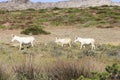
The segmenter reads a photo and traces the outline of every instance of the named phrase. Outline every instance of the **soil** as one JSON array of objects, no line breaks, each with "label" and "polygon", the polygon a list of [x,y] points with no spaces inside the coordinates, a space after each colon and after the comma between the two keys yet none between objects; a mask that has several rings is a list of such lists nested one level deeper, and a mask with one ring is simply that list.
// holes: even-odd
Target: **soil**
[{"label": "soil", "polygon": [[[61,27],[57,28],[46,28],[45,30],[51,33],[52,34],[46,35],[33,35],[35,38],[37,42],[44,43],[54,42],[55,41],[55,37],[58,37],[63,38],[68,37],[72,39],[74,42],[74,38],[78,36],[78,37],[87,38],[94,38],[96,42],[96,44],[107,44],[120,45],[120,28],[102,28],[104,29],[100,28],[76,28],[70,27],[68,28]],[[12,35],[13,34],[21,36],[29,36],[27,35],[20,34],[20,31],[22,30],[1,30],[0,33],[0,42],[3,43],[9,43],[11,41]]]}]

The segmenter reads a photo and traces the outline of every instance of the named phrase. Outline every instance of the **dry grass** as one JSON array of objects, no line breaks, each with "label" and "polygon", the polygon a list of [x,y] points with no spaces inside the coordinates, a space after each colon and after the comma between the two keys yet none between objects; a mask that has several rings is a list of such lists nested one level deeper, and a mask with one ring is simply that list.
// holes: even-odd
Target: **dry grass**
[{"label": "dry grass", "polygon": [[[116,50],[120,51],[119,50],[120,46],[104,45],[98,45],[96,50],[92,51],[87,47],[88,49],[79,50],[79,48],[77,44],[74,44],[73,47],[69,47],[65,46],[63,49],[61,46],[57,46],[56,44],[52,43],[47,44],[47,46],[41,43],[41,44],[36,45],[34,48],[30,48],[26,49],[26,48],[21,51],[20,51],[16,48],[8,46],[9,45],[2,44],[1,48],[0,46],[1,52],[0,57],[0,63],[2,63],[2,65],[0,65],[1,71],[2,72],[1,75],[9,76],[4,78],[8,78],[10,80],[20,80],[18,79],[25,80],[42,80],[40,79],[49,80],[49,79],[56,80],[67,80],[76,79],[80,77],[80,76],[84,76],[86,78],[91,78],[92,76],[91,72],[104,72],[105,66],[108,64],[119,63],[120,59],[116,57],[118,57],[119,55],[119,53],[114,55],[110,54]],[[109,62],[109,61],[114,61],[110,63]],[[9,66],[9,69],[8,67],[6,66]],[[112,52],[110,53],[108,52]],[[115,59],[116,58],[116,61]],[[2,67],[3,66],[5,67]],[[7,67],[7,70],[6,68]]]},{"label": "dry grass", "polygon": [[94,58],[94,59],[90,57],[85,57],[79,60],[66,60],[68,61],[64,60],[55,58],[54,61],[49,62],[51,63],[43,63],[46,64],[46,65],[41,64],[37,63],[37,65],[35,61],[36,58],[32,55],[26,55],[26,56],[24,55],[22,59],[24,61],[17,63],[19,62],[15,60],[14,57],[9,57],[9,62],[8,62],[9,64],[9,68],[6,69],[8,70],[4,70],[5,68],[1,66],[6,66],[6,64],[0,65],[0,69],[1,71],[0,75],[1,80],[9,80],[7,79],[12,80],[42,80],[40,79],[49,80],[49,79],[56,80],[67,80],[76,79],[80,76],[82,75],[88,78],[92,77],[91,76],[91,72],[94,71],[104,71],[105,64],[101,63]]}]

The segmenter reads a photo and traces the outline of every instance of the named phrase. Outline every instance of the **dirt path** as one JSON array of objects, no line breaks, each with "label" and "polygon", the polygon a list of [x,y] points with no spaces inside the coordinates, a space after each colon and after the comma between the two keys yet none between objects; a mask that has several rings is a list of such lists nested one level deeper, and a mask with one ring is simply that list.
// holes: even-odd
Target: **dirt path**
[{"label": "dirt path", "polygon": [[[47,30],[48,31],[52,33],[49,35],[36,35],[35,37],[38,42],[46,43],[53,42],[54,42],[55,38],[55,37],[59,37],[63,38],[66,37],[70,37],[73,41],[76,35],[77,36],[85,38],[94,38],[96,41],[96,43],[101,43],[99,44],[105,43],[109,43],[113,44],[118,45],[120,44],[120,28],[111,28],[107,29],[93,28],[79,28],[81,29],[75,28],[68,28],[70,29],[64,28],[52,28],[54,29],[49,28],[45,30]],[[22,35],[20,34],[20,30],[1,30],[0,33],[0,42],[5,42],[3,43],[10,42],[11,40],[11,34],[21,35],[21,36],[25,36],[26,35]]]}]

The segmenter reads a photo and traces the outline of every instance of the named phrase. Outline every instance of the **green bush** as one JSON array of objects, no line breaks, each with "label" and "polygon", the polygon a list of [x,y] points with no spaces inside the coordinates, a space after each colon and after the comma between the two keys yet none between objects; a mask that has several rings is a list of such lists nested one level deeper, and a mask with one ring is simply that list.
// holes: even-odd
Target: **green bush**
[{"label": "green bush", "polygon": [[100,9],[97,7],[89,7],[89,9],[96,10]]},{"label": "green bush", "polygon": [[51,10],[62,10],[60,8],[56,7],[55,7]]},{"label": "green bush", "polygon": [[108,66],[105,68],[107,72],[111,74],[111,76],[115,76],[116,78],[116,74],[118,76],[120,76],[119,71],[120,73],[120,68],[119,70],[120,66],[118,64],[114,63],[112,66]]},{"label": "green bush", "polygon": [[107,71],[105,72],[101,72],[103,73],[97,72],[92,72],[93,78],[92,76],[92,80],[120,80],[120,72],[119,65],[115,63],[116,64],[114,64],[111,66],[106,66],[105,70]]},{"label": "green bush", "polygon": [[22,31],[21,34],[26,34],[27,35],[32,34],[33,35],[44,34],[48,35],[46,34],[50,34],[50,33],[44,30],[43,30],[41,26],[33,26],[29,27]]},{"label": "green bush", "polygon": [[109,75],[108,78],[111,80],[120,80],[120,66],[118,64],[114,63],[114,64],[110,66],[106,66],[105,70],[107,71]]},{"label": "green bush", "polygon": [[26,10],[30,11],[34,11],[36,10],[32,8],[30,8]]},{"label": "green bush", "polygon": [[4,14],[8,12],[10,12],[5,10],[0,10],[0,14]]},{"label": "green bush", "polygon": [[46,13],[47,11],[47,9],[39,9],[39,11],[38,9],[39,13]]},{"label": "green bush", "polygon": [[107,80],[109,75],[107,72],[100,72],[102,73],[98,72],[91,72],[91,73],[93,77],[90,79],[95,80]]}]

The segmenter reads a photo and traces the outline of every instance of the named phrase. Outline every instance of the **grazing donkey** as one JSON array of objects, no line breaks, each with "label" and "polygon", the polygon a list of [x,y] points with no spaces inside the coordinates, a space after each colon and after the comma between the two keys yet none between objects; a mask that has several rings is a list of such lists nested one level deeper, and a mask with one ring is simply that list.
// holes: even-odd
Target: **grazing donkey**
[{"label": "grazing donkey", "polygon": [[11,39],[12,42],[16,41],[20,43],[20,48],[19,48],[21,51],[22,44],[29,44],[30,43],[33,48],[33,42],[35,39],[35,38],[31,36],[27,37],[22,37],[14,35],[12,35],[12,41]]},{"label": "grazing donkey", "polygon": [[63,39],[59,38],[56,37],[55,43],[56,41],[57,44],[61,44],[62,46],[63,48],[63,46],[68,44],[71,48],[71,44],[72,40],[69,38],[61,38]]},{"label": "grazing donkey", "polygon": [[82,49],[83,46],[86,47],[83,45],[87,44],[91,44],[93,50],[94,48],[95,50],[95,45],[94,44],[95,40],[92,38],[84,38],[76,37],[74,41],[75,42],[80,42],[81,44],[80,50],[81,49]]}]

